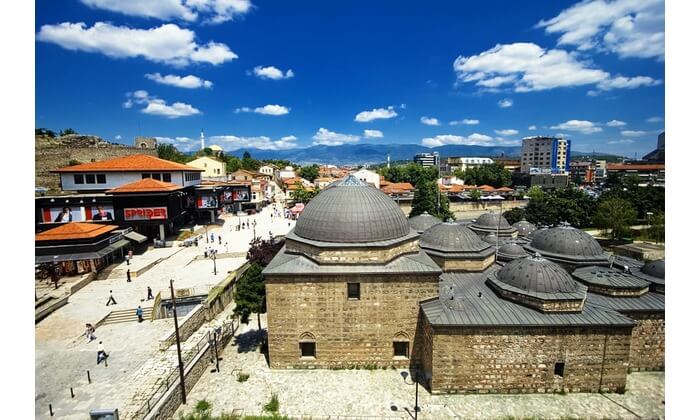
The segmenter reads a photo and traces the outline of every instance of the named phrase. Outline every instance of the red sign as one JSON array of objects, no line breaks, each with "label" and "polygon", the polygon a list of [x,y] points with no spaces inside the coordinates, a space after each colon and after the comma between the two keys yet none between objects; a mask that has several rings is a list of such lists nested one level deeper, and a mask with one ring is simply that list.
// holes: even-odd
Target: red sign
[{"label": "red sign", "polygon": [[124,220],[156,220],[167,219],[167,207],[151,207],[147,208],[124,208]]}]

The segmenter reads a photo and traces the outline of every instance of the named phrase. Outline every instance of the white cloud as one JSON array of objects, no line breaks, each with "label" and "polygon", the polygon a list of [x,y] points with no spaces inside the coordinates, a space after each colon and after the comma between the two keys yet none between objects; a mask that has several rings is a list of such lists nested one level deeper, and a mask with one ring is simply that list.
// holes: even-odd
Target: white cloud
[{"label": "white cloud", "polygon": [[623,130],[622,132],[621,130],[621,134],[626,137],[640,137],[649,134],[648,132],[644,131],[627,130]]},{"label": "white cloud", "polygon": [[663,118],[658,116],[654,116],[647,119],[646,122],[651,123],[658,123],[663,121],[664,120]]},{"label": "white cloud", "polygon": [[618,140],[615,140],[606,142],[609,144],[629,144],[634,143],[634,140],[628,139],[622,139]]},{"label": "white cloud", "polygon": [[116,135],[115,138],[115,140],[121,140],[122,138],[122,136],[120,135]]},{"label": "white cloud", "polygon": [[316,145],[324,145],[333,146],[351,142],[357,142],[361,137],[354,135],[337,133],[323,128],[319,128],[316,134],[312,138],[315,140],[313,144]]},{"label": "white cloud", "polygon": [[192,138],[186,137],[160,137],[156,136],[157,144],[171,144],[175,146],[179,151],[188,152],[199,150],[200,146],[199,139]]},{"label": "white cloud", "polygon": [[113,58],[125,58],[142,57],[150,61],[169,64],[176,66],[183,66],[196,63],[208,63],[217,65],[239,57],[224,44],[213,42],[202,44],[195,43],[195,33],[188,29],[181,28],[174,24],[165,24],[159,27],[148,29],[135,29],[124,26],[114,26],[108,23],[98,22],[88,28],[84,22],[74,23],[65,22],[57,25],[43,25],[37,35],[37,40],[54,43],[66,49],[78,51],[101,53]]},{"label": "white cloud", "polygon": [[614,119],[606,123],[606,126],[611,127],[621,127],[626,125],[626,122]]},{"label": "white cloud", "polygon": [[574,131],[579,132],[585,134],[590,134],[602,131],[602,129],[594,123],[589,121],[583,120],[570,120],[549,128],[554,129],[569,131]]},{"label": "white cloud", "polygon": [[258,107],[253,109],[249,107],[241,107],[234,110],[235,113],[252,112],[267,115],[279,116],[288,114],[290,112],[291,108],[279,105],[269,104],[262,107]]},{"label": "white cloud", "polygon": [[357,122],[370,122],[377,119],[388,119],[396,117],[398,114],[394,110],[392,105],[387,108],[382,108],[374,109],[371,111],[365,111],[361,112],[356,115],[354,120]]},{"label": "white cloud", "polygon": [[439,120],[436,118],[423,116],[420,118],[420,122],[423,124],[433,126],[439,126],[440,124]]},{"label": "white cloud", "polygon": [[209,23],[222,23],[233,19],[248,12],[252,6],[249,0],[131,0],[127,1],[121,0],[81,0],[85,5],[126,15],[166,20],[179,19],[191,22],[200,18]]},{"label": "white cloud", "polygon": [[285,72],[273,66],[264,67],[260,66],[256,66],[253,70],[253,74],[257,77],[263,79],[270,79],[275,80],[286,79],[294,77],[294,73],[290,68]]},{"label": "white cloud", "polygon": [[169,85],[183,88],[192,89],[203,87],[206,88],[210,88],[214,85],[211,81],[205,80],[193,75],[182,76],[172,75],[167,75],[163,76],[159,73],[150,73],[145,75],[146,78],[157,83]]},{"label": "white cloud", "polygon": [[449,134],[445,135],[439,135],[432,137],[422,139],[422,144],[427,147],[435,147],[447,145],[471,145],[492,146],[499,145],[504,146],[509,145],[520,145],[520,140],[511,140],[500,138],[494,138],[490,136],[478,133],[474,133],[467,136],[453,135]]},{"label": "white cloud", "polygon": [[367,138],[383,138],[384,136],[382,131],[378,130],[366,130],[368,129],[364,130],[364,137]]},{"label": "white cloud", "polygon": [[560,34],[558,45],[572,45],[581,50],[594,50],[612,52],[622,57],[632,57],[664,59],[665,28],[664,30],[664,0],[615,0],[611,1],[597,0],[586,0],[569,7],[552,19],[540,21],[537,26],[544,27],[547,33]]},{"label": "white cloud", "polygon": [[196,115],[201,113],[198,109],[189,104],[178,102],[170,104],[163,100],[157,97],[149,95],[147,91],[141,90],[126,93],[127,99],[123,104],[123,107],[128,109],[133,107],[134,104],[143,105],[147,105],[139,112],[151,115],[163,116],[171,119],[188,116]]},{"label": "white cloud", "polygon": [[501,89],[513,88],[515,92],[540,91],[563,87],[594,85],[603,91],[618,88],[632,88],[657,84],[661,82],[645,76],[630,77],[612,76],[603,70],[592,68],[588,62],[578,60],[577,54],[558,49],[547,50],[534,43],[515,43],[504,45],[499,44],[492,48],[477,55],[467,57],[459,56],[452,65],[460,83],[474,82],[478,86],[493,90],[495,86]]},{"label": "white cloud", "polygon": [[223,135],[221,136],[214,136],[210,137],[211,140],[221,145],[225,150],[234,150],[244,148],[255,148],[265,150],[281,150],[292,149],[298,147],[297,139],[294,135],[285,136],[277,140],[274,140],[266,136],[243,137],[232,135]]},{"label": "white cloud", "polygon": [[507,98],[501,99],[503,100],[498,101],[498,106],[501,108],[507,108],[512,106],[514,102],[513,101],[513,100]]},{"label": "white cloud", "polygon": [[478,125],[480,121],[477,119],[461,119],[463,120],[449,122],[449,125],[453,126],[460,125]]},{"label": "white cloud", "polygon": [[493,130],[498,134],[504,136],[516,135],[520,131],[513,129],[504,129],[502,130]]},{"label": "white cloud", "polygon": [[400,108],[402,109],[406,109],[406,104],[402,103],[401,105],[400,103]]},{"label": "white cloud", "polygon": [[537,126],[535,125],[530,125],[529,127],[528,125],[528,130],[536,130],[537,128]]}]

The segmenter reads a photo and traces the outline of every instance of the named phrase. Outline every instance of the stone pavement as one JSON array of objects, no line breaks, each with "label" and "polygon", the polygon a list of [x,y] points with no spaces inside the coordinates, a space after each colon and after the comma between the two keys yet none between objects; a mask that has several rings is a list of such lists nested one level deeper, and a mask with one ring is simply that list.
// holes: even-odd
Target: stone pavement
[{"label": "stone pavement", "polygon": [[[338,416],[356,418],[412,418],[416,387],[405,384],[399,370],[270,370],[257,345],[260,335],[255,317],[251,317],[250,325],[241,325],[235,338],[222,354],[221,373],[206,372],[189,395],[188,406],[179,408],[178,413],[189,412],[197,401],[205,399],[213,404],[214,413],[261,414],[272,394],[277,394],[280,404],[280,414],[296,417],[325,418]],[[599,419],[652,419],[664,417],[664,372],[634,373],[628,375],[628,391],[624,394],[578,394],[556,395],[529,394],[515,395],[431,395],[423,388],[419,387],[420,418],[427,419],[495,419],[536,418],[549,419],[572,418]],[[246,382],[238,382],[238,375],[241,371],[250,375]]]},{"label": "stone pavement", "polygon": [[[154,301],[145,301],[147,285],[152,287],[154,294],[162,291],[168,295],[169,280],[174,278],[175,288],[193,288],[204,293],[227,276],[229,270],[234,270],[244,263],[245,257],[217,258],[217,276],[213,275],[213,261],[195,260],[196,256],[203,254],[204,247],[201,241],[198,247],[180,247],[149,249],[142,255],[136,255],[129,266],[122,262],[106,275],[106,279],[93,281],[71,296],[68,304],[58,309],[35,326],[35,418],[49,419],[48,404],[52,404],[55,412],[54,418],[85,419],[90,408],[123,407],[137,388],[138,379],[132,375],[152,359],[161,357],[163,353],[158,350],[159,339],[172,328],[171,320],[157,320],[153,322],[112,324],[98,327],[96,333],[98,340],[87,345],[83,334],[86,323],[95,323],[113,310],[135,310],[137,306],[149,307]],[[216,228],[229,243],[229,252],[246,252],[252,237],[252,230],[237,231],[230,226],[239,219],[229,217],[223,227]],[[241,219],[256,220],[265,233],[271,229],[276,234],[286,234],[290,228],[286,219],[274,218],[271,223],[269,210],[256,215],[241,217]],[[96,346],[101,339],[110,355],[108,367],[96,365]],[[143,267],[158,262],[138,277],[132,277],[132,283],[126,283],[126,269]],[[105,306],[111,289],[118,305]],[[87,369],[91,371],[92,383],[87,385]],[[70,397],[70,386],[74,388],[75,398]],[[225,251],[221,245],[219,253]]]}]

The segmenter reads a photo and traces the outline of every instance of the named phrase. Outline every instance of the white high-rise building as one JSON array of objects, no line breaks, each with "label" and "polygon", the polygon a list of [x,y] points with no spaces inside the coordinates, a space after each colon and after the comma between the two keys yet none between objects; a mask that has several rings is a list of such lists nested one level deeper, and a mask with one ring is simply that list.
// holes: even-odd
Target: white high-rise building
[{"label": "white high-rise building", "polygon": [[535,136],[533,137],[527,137],[522,139],[521,157],[521,172],[526,173],[544,173],[565,174],[569,172],[570,166],[570,155],[571,141],[566,139],[554,137]]}]

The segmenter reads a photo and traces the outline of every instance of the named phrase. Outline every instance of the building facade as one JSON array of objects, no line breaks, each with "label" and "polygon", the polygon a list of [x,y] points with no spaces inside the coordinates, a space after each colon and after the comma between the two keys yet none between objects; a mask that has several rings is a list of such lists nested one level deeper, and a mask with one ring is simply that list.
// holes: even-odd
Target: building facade
[{"label": "building facade", "polygon": [[217,159],[210,157],[204,156],[196,159],[187,163],[187,165],[203,170],[201,176],[206,179],[212,179],[212,178],[225,180],[226,176],[226,163]]},{"label": "building facade", "polygon": [[483,165],[487,164],[491,164],[494,162],[492,158],[476,157],[447,157],[447,163],[451,171],[460,170],[464,171],[465,169]]},{"label": "building facade", "polygon": [[414,155],[413,162],[425,167],[439,166],[440,161],[438,152],[431,153],[421,153]]},{"label": "building facade", "polygon": [[570,169],[570,157],[571,141],[561,138],[537,136],[523,138],[522,141],[520,167],[521,172],[526,173],[533,173],[531,172],[562,174],[568,173]]}]

